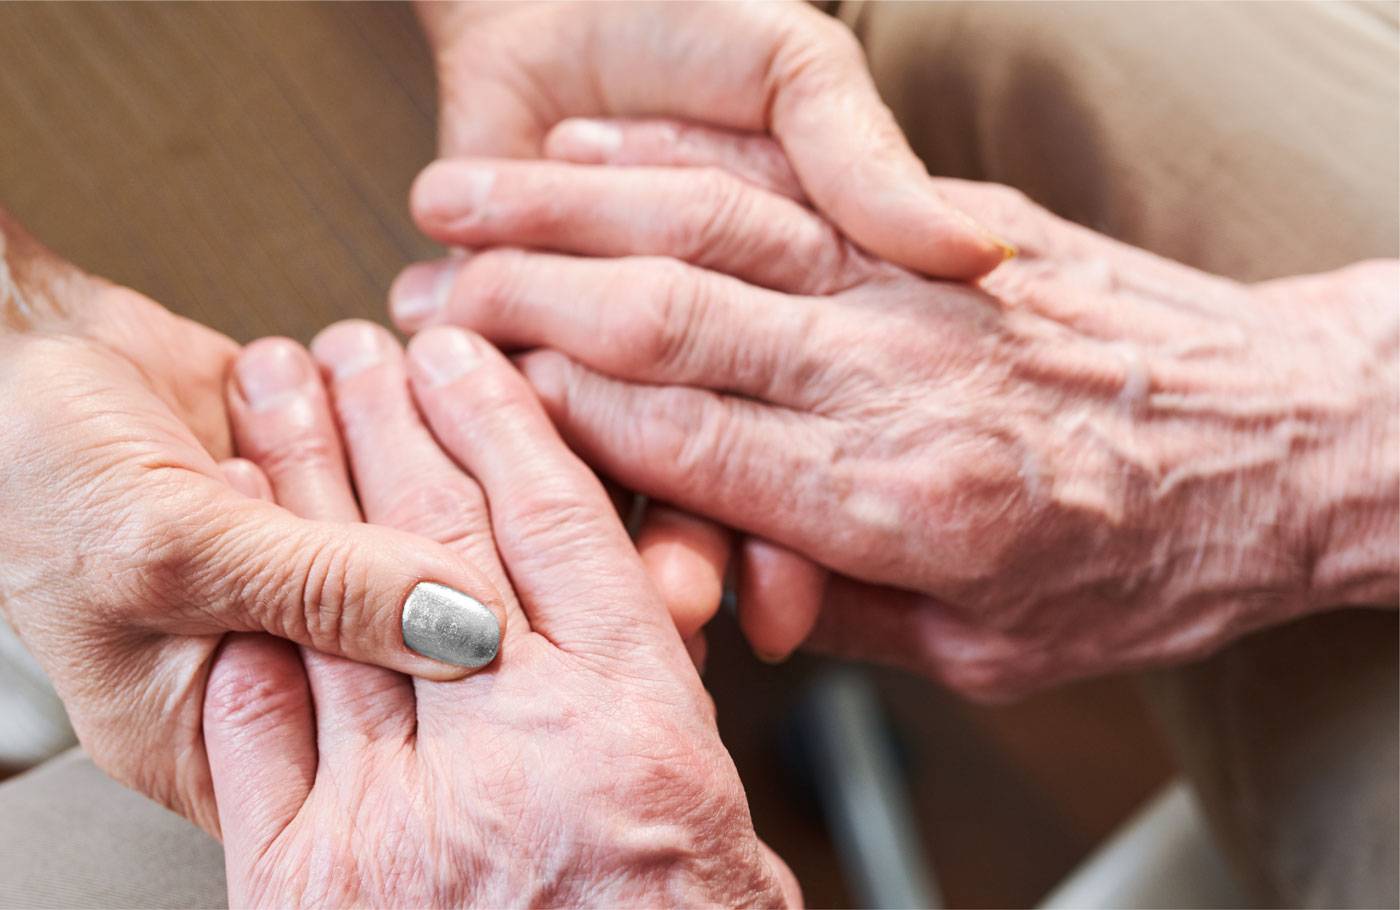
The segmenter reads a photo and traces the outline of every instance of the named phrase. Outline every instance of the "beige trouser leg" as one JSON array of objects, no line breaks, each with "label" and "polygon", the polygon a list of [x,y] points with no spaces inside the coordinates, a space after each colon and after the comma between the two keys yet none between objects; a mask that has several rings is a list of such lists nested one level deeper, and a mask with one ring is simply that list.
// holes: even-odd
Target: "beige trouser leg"
[{"label": "beige trouser leg", "polygon": [[[880,88],[933,173],[1009,183],[1060,214],[1137,245],[1217,273],[1257,279],[1335,268],[1364,258],[1397,256],[1400,115],[1397,111],[1397,7],[1342,4],[846,4],[838,12],[861,36]],[[1397,906],[1397,803],[1400,624],[1394,611],[1338,613],[1254,636],[1208,661],[1153,676],[1148,688],[1233,857],[1270,905]]]},{"label": "beige trouser leg", "polygon": [[132,908],[194,908],[227,906],[221,845],[193,825],[105,776],[79,750],[73,750],[0,787],[0,908],[93,907]]}]

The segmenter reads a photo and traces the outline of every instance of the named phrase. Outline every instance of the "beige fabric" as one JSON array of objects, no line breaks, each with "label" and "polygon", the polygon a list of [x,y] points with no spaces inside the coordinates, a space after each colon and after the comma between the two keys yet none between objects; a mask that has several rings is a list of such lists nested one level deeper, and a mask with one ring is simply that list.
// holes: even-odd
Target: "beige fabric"
[{"label": "beige fabric", "polygon": [[843,4],[841,14],[861,35],[879,87],[933,173],[1013,184],[1049,208],[1099,231],[1216,273],[1252,280],[1330,269],[1366,258],[1396,256],[1400,242],[1397,104],[1396,4],[1365,6],[1340,3],[1070,3],[993,3]]},{"label": "beige fabric", "polygon": [[226,906],[226,892],[220,844],[187,821],[113,782],[75,749],[18,778],[0,785],[0,908],[91,907],[128,908],[200,908]]},{"label": "beige fabric", "polygon": [[[844,4],[839,13],[860,34],[881,91],[933,173],[1016,185],[1052,210],[1120,239],[1216,273],[1254,280],[1329,269],[1367,258],[1396,256],[1400,218],[1400,65],[1397,4],[1146,4]],[[1196,666],[1152,675],[1148,688],[1225,844],[1266,905],[1398,906],[1400,836],[1400,617],[1393,611],[1328,615],[1258,635]]]},{"label": "beige fabric", "polygon": [[[243,340],[273,332],[304,338],[337,317],[383,318],[384,291],[400,264],[432,252],[408,221],[403,201],[414,172],[432,155],[432,77],[409,9],[395,5],[0,5],[0,199],[37,234],[73,259]],[[1397,254],[1396,6],[1077,4],[843,4],[865,41],[881,89],[935,172],[1011,182],[1060,213],[1137,244],[1221,273],[1257,279]],[[1163,678],[1161,702],[1215,818],[1271,903],[1395,905],[1396,616],[1346,613],[1256,637],[1213,660]],[[72,755],[0,787],[0,906],[209,906],[221,897],[218,847],[191,827],[100,777],[90,764]]]}]

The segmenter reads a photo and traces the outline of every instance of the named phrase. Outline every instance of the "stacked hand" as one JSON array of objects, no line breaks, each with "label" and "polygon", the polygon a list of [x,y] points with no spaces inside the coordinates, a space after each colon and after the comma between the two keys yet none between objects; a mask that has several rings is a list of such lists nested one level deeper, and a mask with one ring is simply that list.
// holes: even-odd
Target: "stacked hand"
[{"label": "stacked hand", "polygon": [[730,4],[688,3],[424,3],[418,6],[438,68],[441,155],[539,158],[552,126],[569,117],[667,115],[724,128],[768,132],[777,139],[813,203],[851,238],[884,258],[927,273],[952,278],[974,278],[994,268],[1006,255],[1006,244],[940,196],[877,93],[856,39],[845,26],[804,3]]},{"label": "stacked hand", "polygon": [[[753,833],[741,784],[716,732],[713,710],[671,619],[598,480],[565,448],[524,379],[490,345],[460,329],[435,329],[414,339],[408,360],[388,332],[365,323],[343,323],[323,332],[312,347],[331,388],[310,377],[274,407],[254,410],[232,401],[238,447],[266,472],[246,472],[239,485],[252,496],[270,496],[302,516],[352,526],[362,518],[433,538],[485,570],[505,596],[505,631],[498,664],[464,681],[435,683],[317,653],[265,636],[231,636],[211,670],[203,722],[227,856],[231,905],[369,904],[379,906],[770,905],[800,901],[792,876]],[[271,353],[314,377],[312,359],[289,341],[269,340],[250,346],[239,366],[255,372]]]},{"label": "stacked hand", "polygon": [[[84,748],[110,774],[214,830],[216,820],[200,723],[205,676],[221,635],[230,630],[262,630],[332,653],[435,679],[459,678],[468,671],[416,655],[402,641],[399,610],[418,581],[438,582],[468,593],[499,610],[500,597],[489,580],[447,548],[389,529],[318,524],[235,492],[218,461],[231,453],[223,390],[238,349],[228,338],[173,315],[140,295],[84,274],[46,251],[10,222],[0,218],[0,444],[6,468],[0,481],[0,610],[55,683]],[[295,380],[294,365],[276,360],[234,380],[241,401],[254,410],[275,402]]]},{"label": "stacked hand", "polygon": [[[0,487],[0,609],[55,684],[84,749],[111,775],[216,832],[217,821],[200,721],[205,681],[220,638],[228,631],[264,631],[310,647],[431,680],[459,679],[469,670],[421,656],[404,645],[400,613],[418,583],[431,581],[468,593],[503,617],[502,589],[457,550],[390,528],[315,522],[236,492],[250,468],[232,454],[225,386],[238,413],[281,412],[316,373],[278,346],[261,346],[236,364],[237,345],[135,293],[83,273],[49,253],[0,215],[0,452],[6,465]],[[638,544],[698,660],[704,642],[693,634],[718,605],[723,539],[711,529],[676,514],[655,514]],[[298,456],[325,459],[328,453],[311,448]]]},{"label": "stacked hand", "polygon": [[412,208],[431,237],[479,252],[409,269],[395,285],[393,307],[401,328],[462,324],[509,349],[537,349],[518,360],[567,438],[585,458],[624,485],[745,532],[751,594],[741,598],[741,621],[760,652],[781,656],[806,638],[831,651],[910,665],[973,694],[1000,695],[1074,676],[1192,658],[1253,628],[1326,607],[1394,599],[1396,417],[1386,402],[1395,387],[1394,263],[1365,264],[1339,274],[1247,287],[1156,258],[1055,218],[1007,188],[941,180],[937,189],[1018,244],[1023,253],[974,286],[933,281],[872,257],[802,202],[808,179],[766,138],[663,122],[563,121],[542,142],[553,161],[458,159],[433,164],[416,183]]}]

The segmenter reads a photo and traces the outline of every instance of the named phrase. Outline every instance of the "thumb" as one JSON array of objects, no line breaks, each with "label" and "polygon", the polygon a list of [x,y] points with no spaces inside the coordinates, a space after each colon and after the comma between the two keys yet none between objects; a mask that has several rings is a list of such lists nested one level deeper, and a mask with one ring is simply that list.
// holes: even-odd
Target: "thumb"
[{"label": "thumb", "polygon": [[811,27],[827,33],[819,43],[805,30],[790,31],[775,55],[769,101],[769,131],[780,141],[810,200],[854,241],[882,258],[934,277],[969,281],[990,271],[1015,252],[1013,247],[942,197],[877,92],[858,42],[846,26],[817,14]]},{"label": "thumb", "polygon": [[320,651],[427,679],[452,680],[493,661],[499,648],[503,613],[500,595],[487,578],[441,544],[397,530],[361,524],[338,524],[304,520],[273,504],[240,497],[224,486],[210,517],[196,526],[202,529],[182,546],[186,550],[178,565],[179,595],[187,603],[200,605],[218,629],[262,630]]}]

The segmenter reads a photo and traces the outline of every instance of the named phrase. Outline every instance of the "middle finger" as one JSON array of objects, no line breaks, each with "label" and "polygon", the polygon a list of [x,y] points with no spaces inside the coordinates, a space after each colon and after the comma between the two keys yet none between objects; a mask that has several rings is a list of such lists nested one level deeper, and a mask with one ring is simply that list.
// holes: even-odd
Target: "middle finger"
[{"label": "middle finger", "polygon": [[332,405],[341,428],[355,482],[368,521],[418,534],[447,545],[484,571],[504,596],[506,623],[502,633],[502,649],[529,630],[529,624],[518,603],[497,554],[485,498],[477,482],[444,453],[420,417],[410,395],[402,348],[386,329],[366,321],[344,321],[323,330],[312,343],[314,355],[330,381]]},{"label": "middle finger", "polygon": [[[362,517],[345,467],[345,457],[323,385],[308,352],[293,341],[273,338],[251,343],[238,358],[228,397],[233,431],[240,453],[262,469],[279,504],[302,517],[319,521],[360,522]],[[414,694],[408,678],[394,672],[301,648],[315,707],[318,753],[323,763],[337,764],[357,757],[366,739],[386,741],[392,745],[403,742],[414,730]]]}]

